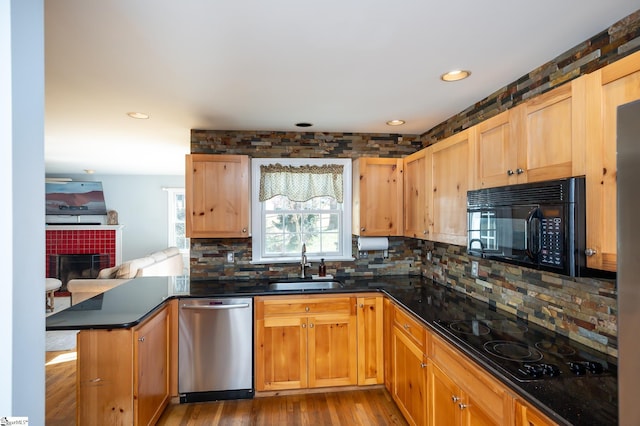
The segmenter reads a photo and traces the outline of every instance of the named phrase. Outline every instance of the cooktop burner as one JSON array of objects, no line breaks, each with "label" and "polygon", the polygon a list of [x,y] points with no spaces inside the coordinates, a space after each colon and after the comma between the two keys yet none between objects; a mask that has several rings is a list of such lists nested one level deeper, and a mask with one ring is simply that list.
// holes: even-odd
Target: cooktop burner
[{"label": "cooktop burner", "polygon": [[522,321],[498,317],[494,319],[454,320],[436,320],[435,324],[440,327],[443,333],[459,343],[460,347],[465,347],[499,371],[503,372],[519,381],[527,381],[558,378],[581,377],[585,378],[606,375],[615,375],[617,370],[614,359],[566,338],[534,324],[526,324]]},{"label": "cooktop burner", "polygon": [[536,349],[523,343],[499,340],[497,341],[491,341],[484,343],[484,349],[491,354],[500,358],[512,361],[531,362],[535,362],[541,360],[543,357],[542,353]]}]

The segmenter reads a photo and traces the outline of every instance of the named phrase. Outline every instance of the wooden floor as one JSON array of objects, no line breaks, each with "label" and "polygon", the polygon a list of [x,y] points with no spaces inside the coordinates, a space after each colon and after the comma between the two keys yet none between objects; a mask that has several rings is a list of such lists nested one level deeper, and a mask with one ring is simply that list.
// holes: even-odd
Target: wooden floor
[{"label": "wooden floor", "polygon": [[[386,390],[382,388],[364,390],[269,397],[244,400],[181,404],[170,404],[157,424],[162,426],[185,425],[193,426],[200,425],[296,425],[407,425],[402,415]],[[58,352],[46,352],[46,403],[46,426],[69,426],[75,424],[75,351],[62,351]]]}]

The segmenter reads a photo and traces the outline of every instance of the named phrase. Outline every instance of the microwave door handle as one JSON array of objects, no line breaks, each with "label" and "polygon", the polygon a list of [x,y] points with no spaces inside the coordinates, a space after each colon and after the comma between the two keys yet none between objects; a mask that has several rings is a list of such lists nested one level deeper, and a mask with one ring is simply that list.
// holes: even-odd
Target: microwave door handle
[{"label": "microwave door handle", "polygon": [[527,246],[525,250],[527,255],[532,259],[535,260],[541,251],[542,241],[540,218],[540,209],[535,207],[529,214],[527,218]]}]

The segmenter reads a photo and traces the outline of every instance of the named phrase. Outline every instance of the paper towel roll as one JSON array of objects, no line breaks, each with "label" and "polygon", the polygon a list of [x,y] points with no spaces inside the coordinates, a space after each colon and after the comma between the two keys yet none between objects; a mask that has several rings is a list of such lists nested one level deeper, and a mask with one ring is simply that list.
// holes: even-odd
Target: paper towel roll
[{"label": "paper towel roll", "polygon": [[387,237],[359,237],[357,243],[358,247],[358,251],[388,250],[389,241]]}]

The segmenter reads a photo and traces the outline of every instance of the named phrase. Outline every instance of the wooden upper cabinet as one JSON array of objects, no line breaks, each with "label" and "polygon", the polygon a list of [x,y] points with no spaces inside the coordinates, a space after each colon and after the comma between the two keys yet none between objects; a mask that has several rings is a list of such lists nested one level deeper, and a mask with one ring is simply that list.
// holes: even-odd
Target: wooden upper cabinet
[{"label": "wooden upper cabinet", "polygon": [[584,140],[583,117],[584,107],[582,102],[585,94],[578,89],[582,86],[574,81],[538,96],[513,109],[510,116],[512,137],[518,144],[518,160],[513,171],[518,176],[518,183],[544,181],[584,174]]},{"label": "wooden upper cabinet", "polygon": [[617,264],[617,224],[616,145],[617,107],[624,104],[640,99],[640,51],[586,76],[587,110],[586,126],[587,144],[586,172],[587,234],[588,267],[602,270],[615,271]]},{"label": "wooden upper cabinet", "polygon": [[407,237],[423,239],[428,239],[428,220],[429,215],[428,202],[429,190],[427,186],[427,149],[423,149],[408,156],[403,159],[404,169],[404,202],[403,235]]},{"label": "wooden upper cabinet", "polygon": [[353,161],[352,175],[353,179],[353,234],[363,236],[401,236],[403,232],[403,160],[398,158],[360,158]]},{"label": "wooden upper cabinet", "polygon": [[476,183],[478,188],[502,186],[517,183],[520,175],[517,165],[518,159],[518,146],[512,130],[512,124],[510,120],[511,109],[476,125],[476,144],[477,172]]},{"label": "wooden upper cabinet", "polygon": [[186,236],[192,238],[226,238],[249,237],[250,197],[249,170],[249,157],[245,155],[226,155],[192,154],[186,156],[185,190],[186,198]]},{"label": "wooden upper cabinet", "polygon": [[431,191],[427,202],[431,209],[430,213],[429,240],[459,245],[466,245],[467,239],[467,218],[466,207],[468,190],[474,188],[475,165],[475,128],[471,128],[454,135],[427,148],[428,153],[426,161],[427,167],[427,186]]}]

